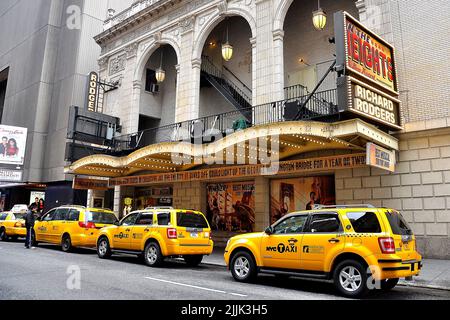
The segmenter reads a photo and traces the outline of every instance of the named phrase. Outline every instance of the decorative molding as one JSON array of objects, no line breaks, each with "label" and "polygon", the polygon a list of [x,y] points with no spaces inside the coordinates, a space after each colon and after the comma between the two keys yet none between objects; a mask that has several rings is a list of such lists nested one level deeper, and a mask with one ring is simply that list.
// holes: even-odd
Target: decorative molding
[{"label": "decorative molding", "polygon": [[217,3],[217,7],[219,15],[220,16],[224,15],[226,14],[228,9],[228,5],[227,0],[222,0],[218,5]]},{"label": "decorative molding", "polygon": [[192,68],[196,68],[200,69],[201,67],[201,59],[195,58],[196,59],[192,59]]},{"label": "decorative molding", "polygon": [[108,67],[109,57],[106,57],[99,59],[98,62],[99,69],[102,71],[107,69]]},{"label": "decorative molding", "polygon": [[119,55],[112,59],[111,58],[109,69],[109,74],[110,76],[118,73],[121,71],[125,70],[126,64],[126,53]]},{"label": "decorative molding", "polygon": [[124,78],[123,74],[118,76],[110,78],[110,82],[114,84],[118,87],[121,87],[122,86],[122,82]]},{"label": "decorative molding", "polygon": [[196,17],[193,15],[181,20],[178,24],[178,26],[180,30],[181,35],[182,34],[186,33],[191,32],[194,30],[195,22]]},{"label": "decorative molding", "polygon": [[273,40],[276,41],[283,41],[284,39],[285,34],[284,30],[280,29],[278,29],[273,31]]},{"label": "decorative molding", "polygon": [[125,49],[127,56],[128,59],[132,58],[138,55],[137,54],[137,53],[139,45],[137,42],[134,42],[126,47]]},{"label": "decorative molding", "polygon": [[160,43],[162,39],[162,32],[160,31],[152,35],[153,39],[156,44],[160,44]]}]

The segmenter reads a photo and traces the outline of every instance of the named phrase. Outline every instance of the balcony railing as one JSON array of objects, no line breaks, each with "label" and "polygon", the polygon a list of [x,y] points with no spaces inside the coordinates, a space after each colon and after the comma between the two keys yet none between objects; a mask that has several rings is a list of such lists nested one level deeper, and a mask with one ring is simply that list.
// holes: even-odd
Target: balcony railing
[{"label": "balcony railing", "polygon": [[114,148],[114,152],[116,155],[130,152],[152,144],[166,142],[189,141],[196,143],[209,143],[218,140],[239,130],[259,125],[287,121],[305,120],[330,121],[338,114],[337,101],[337,90],[333,89],[325,91],[318,92],[304,105],[308,96],[304,95],[261,105],[224,113],[204,117],[193,120],[181,122],[160,127],[144,130],[136,133],[115,137],[113,142]]}]

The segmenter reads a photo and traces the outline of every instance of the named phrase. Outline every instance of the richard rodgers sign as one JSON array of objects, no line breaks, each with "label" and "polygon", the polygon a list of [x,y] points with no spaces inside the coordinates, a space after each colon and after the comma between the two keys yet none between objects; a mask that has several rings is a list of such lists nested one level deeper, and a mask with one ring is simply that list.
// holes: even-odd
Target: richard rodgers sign
[{"label": "richard rodgers sign", "polygon": [[352,77],[344,77],[338,80],[339,96],[339,101],[340,109],[349,111],[358,115],[382,124],[394,129],[401,129],[399,116],[400,104],[399,100]]}]

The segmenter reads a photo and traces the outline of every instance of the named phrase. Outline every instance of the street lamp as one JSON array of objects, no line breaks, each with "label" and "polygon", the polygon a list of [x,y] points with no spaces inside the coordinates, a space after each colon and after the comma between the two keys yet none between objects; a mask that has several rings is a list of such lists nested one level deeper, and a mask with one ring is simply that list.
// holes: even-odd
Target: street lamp
[{"label": "street lamp", "polygon": [[160,67],[156,70],[155,75],[156,79],[158,83],[162,83],[165,79],[165,70],[162,69],[163,55],[163,47],[161,50],[161,58]]},{"label": "street lamp", "polygon": [[320,6],[320,0],[318,0],[318,10],[314,11],[313,14],[313,19],[312,17],[313,24],[316,29],[320,31],[324,29],[326,25],[327,20],[327,16]]},{"label": "street lamp", "polygon": [[229,44],[228,38],[229,36],[228,23],[227,25],[227,29],[226,34],[227,32],[226,43],[224,44],[222,44],[222,56],[225,61],[230,61],[233,55],[233,46]]}]

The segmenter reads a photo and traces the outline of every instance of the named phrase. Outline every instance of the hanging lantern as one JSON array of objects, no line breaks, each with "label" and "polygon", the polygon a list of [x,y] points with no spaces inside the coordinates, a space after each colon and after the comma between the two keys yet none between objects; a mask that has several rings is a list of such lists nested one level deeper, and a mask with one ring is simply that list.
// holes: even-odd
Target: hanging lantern
[{"label": "hanging lantern", "polygon": [[224,44],[222,44],[222,56],[225,61],[230,61],[233,55],[233,46],[229,44],[229,35],[228,22],[227,20],[226,38],[226,43]]},{"label": "hanging lantern", "polygon": [[327,16],[320,6],[320,0],[318,0],[318,10],[313,12],[313,19],[312,17],[314,27],[318,30],[320,31],[324,29],[326,25],[327,20]]},{"label": "hanging lantern", "polygon": [[162,67],[163,59],[163,51],[164,49],[162,47],[161,52],[161,56],[160,67],[156,70],[155,75],[156,79],[158,83],[162,83],[165,79],[166,74],[165,73],[165,69],[164,71]]},{"label": "hanging lantern", "polygon": [[166,76],[165,72],[162,68],[158,68],[155,73],[155,76],[158,83],[160,83],[164,81],[165,80],[165,76]]},{"label": "hanging lantern", "polygon": [[227,61],[231,60],[231,59],[233,55],[233,46],[226,42],[226,43],[222,45],[222,55],[224,60]]}]

